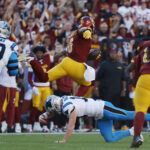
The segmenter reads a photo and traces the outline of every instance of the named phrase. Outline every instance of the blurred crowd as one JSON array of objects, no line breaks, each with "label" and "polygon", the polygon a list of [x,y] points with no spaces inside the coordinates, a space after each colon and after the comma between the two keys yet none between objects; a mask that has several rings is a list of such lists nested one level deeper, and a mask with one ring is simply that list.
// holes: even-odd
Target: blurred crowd
[{"label": "blurred crowd", "polygon": [[[91,16],[95,21],[95,31],[92,38],[92,45],[91,49],[99,49],[101,56],[97,60],[87,63],[91,65],[97,70],[98,74],[96,80],[94,92],[89,95],[96,98],[102,98],[105,100],[112,99],[110,100],[114,105],[128,109],[133,109],[132,100],[131,100],[134,96],[131,76],[125,77],[125,73],[116,72],[114,68],[114,62],[110,66],[110,62],[118,61],[123,69],[130,63],[139,43],[145,40],[150,40],[150,0],[12,0],[0,0],[0,19],[8,22],[11,26],[11,35],[10,40],[16,42],[19,48],[18,55],[27,54],[38,58],[39,56],[36,51],[33,51],[34,47],[39,46],[45,47],[45,50],[40,50],[43,55],[50,54],[48,55],[53,56],[67,49],[68,43],[68,39],[72,32],[73,31],[78,28],[79,19],[83,16]],[[34,82],[33,72],[29,64],[23,61],[20,65],[20,72],[17,78],[16,106],[15,115],[13,126],[16,124],[16,132],[21,132],[20,124],[28,124],[22,128],[26,128],[28,132],[32,132],[34,121],[36,125],[35,130],[42,131],[41,127],[38,122],[38,115],[45,110],[41,109],[34,111],[32,101]],[[78,85],[69,78],[68,77],[52,82],[49,86],[52,94],[54,93],[59,96],[66,95],[74,95],[77,91]],[[64,116],[57,116],[54,120],[53,130],[58,131],[59,129],[64,130],[65,124],[67,120]],[[106,79],[111,78],[108,86],[112,88],[102,93],[101,88],[102,84],[99,86],[99,82],[103,83],[104,79],[103,75],[105,71],[108,75]],[[2,125],[2,133],[6,130],[7,115],[5,112],[7,109],[5,105]],[[107,72],[105,68],[103,72],[98,69],[105,65],[102,63],[110,59],[108,70],[112,70],[112,72]],[[43,126],[43,132],[49,131],[49,126]],[[79,119],[81,129],[84,126],[82,120]],[[91,118],[91,123],[94,129],[95,122]],[[114,84],[116,84],[114,94],[113,89]],[[60,57],[57,63],[64,58]],[[119,85],[119,84],[123,82],[123,87]],[[130,126],[130,122],[124,124]],[[116,124],[116,128],[121,125]],[[119,93],[115,93],[118,89]],[[78,124],[76,128],[80,128]],[[116,83],[118,80],[118,86]]]}]

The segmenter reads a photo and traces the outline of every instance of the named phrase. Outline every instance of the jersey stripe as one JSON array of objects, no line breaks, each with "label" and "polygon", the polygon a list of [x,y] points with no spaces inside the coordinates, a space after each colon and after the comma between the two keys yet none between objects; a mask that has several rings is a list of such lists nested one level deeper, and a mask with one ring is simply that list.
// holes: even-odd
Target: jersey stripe
[{"label": "jersey stripe", "polygon": [[67,106],[73,103],[69,102],[67,102],[63,107],[63,109]]},{"label": "jersey stripe", "polygon": [[11,48],[12,51],[16,45],[16,43],[13,43],[10,48]]}]

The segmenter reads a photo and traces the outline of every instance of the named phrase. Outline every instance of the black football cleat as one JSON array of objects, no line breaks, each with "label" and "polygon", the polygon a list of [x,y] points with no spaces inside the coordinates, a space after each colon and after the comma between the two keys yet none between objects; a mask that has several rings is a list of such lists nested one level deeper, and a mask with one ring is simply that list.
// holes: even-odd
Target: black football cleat
[{"label": "black football cleat", "polygon": [[15,132],[14,127],[9,127],[8,125],[7,129],[7,133],[14,133]]},{"label": "black football cleat", "polygon": [[141,144],[142,146],[143,141],[143,137],[144,136],[141,135],[133,137],[133,142],[132,140],[131,148],[138,148]]}]

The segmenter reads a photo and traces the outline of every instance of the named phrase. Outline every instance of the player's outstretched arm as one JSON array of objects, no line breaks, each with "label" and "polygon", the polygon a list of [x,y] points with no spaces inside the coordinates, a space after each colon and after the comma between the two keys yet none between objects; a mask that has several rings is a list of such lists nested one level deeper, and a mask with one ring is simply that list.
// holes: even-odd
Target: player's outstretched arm
[{"label": "player's outstretched arm", "polygon": [[69,120],[67,130],[63,140],[57,141],[55,142],[58,143],[63,143],[67,142],[72,133],[75,126],[77,114],[76,115],[76,110],[75,108],[71,114],[70,113]]},{"label": "player's outstretched arm", "polygon": [[38,77],[40,81],[41,82],[45,82],[49,81],[48,73],[46,71],[45,73],[41,66],[40,64],[41,63],[36,60],[31,60],[30,63],[34,72]]}]

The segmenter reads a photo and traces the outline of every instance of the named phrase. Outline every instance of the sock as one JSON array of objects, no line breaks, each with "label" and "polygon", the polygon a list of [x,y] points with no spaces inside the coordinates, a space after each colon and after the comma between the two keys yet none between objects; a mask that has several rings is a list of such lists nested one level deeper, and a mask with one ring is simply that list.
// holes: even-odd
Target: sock
[{"label": "sock", "polygon": [[20,123],[21,119],[21,112],[19,107],[15,107],[15,123]]},{"label": "sock", "polygon": [[30,113],[29,122],[29,124],[33,124],[34,121],[38,111],[37,108],[33,107]]},{"label": "sock", "polygon": [[84,116],[83,119],[85,124],[88,129],[92,129],[93,128],[90,123],[88,116]]},{"label": "sock", "polygon": [[9,103],[7,107],[6,114],[6,121],[9,127],[12,127],[14,124],[15,110],[15,104],[13,103]]},{"label": "sock", "polygon": [[137,112],[134,119],[134,136],[136,136],[140,135],[144,122],[144,118],[145,114],[142,112]]}]

